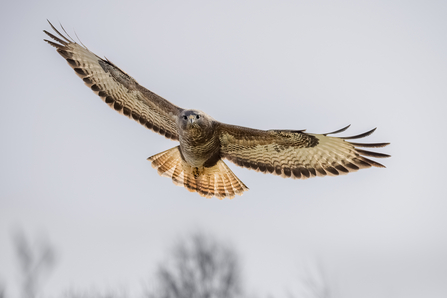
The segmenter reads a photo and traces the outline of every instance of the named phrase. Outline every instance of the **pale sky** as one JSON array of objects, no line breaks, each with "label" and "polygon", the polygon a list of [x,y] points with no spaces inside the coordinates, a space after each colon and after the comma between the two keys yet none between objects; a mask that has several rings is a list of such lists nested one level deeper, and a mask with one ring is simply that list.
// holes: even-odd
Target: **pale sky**
[{"label": "pale sky", "polygon": [[[55,297],[69,288],[126,289],[137,297],[176,238],[197,229],[204,230],[232,243],[241,256],[245,286],[250,293],[283,297],[289,292],[298,296],[303,264],[319,260],[327,270],[341,297],[447,297],[447,196],[445,190],[447,107],[447,1],[69,1],[10,1],[0,9],[2,107],[0,114],[0,283],[5,285],[8,297],[18,297],[18,271],[10,233],[19,225],[31,239],[45,234],[58,251],[58,263],[44,284],[44,294]],[[92,52],[108,58],[146,87],[181,107],[200,109],[222,122],[262,129],[305,129],[313,133],[324,133],[352,124],[345,137],[379,127],[365,142],[391,142],[390,147],[376,150],[393,156],[382,161],[388,168],[363,170],[348,176],[293,180],[251,171],[226,163],[251,190],[232,200],[206,199],[175,185],[168,179],[158,175],[145,158],[178,145],[113,111],[86,87],[54,49],[44,42],[43,29],[51,30],[45,19],[62,24],[73,37],[76,33]]]}]

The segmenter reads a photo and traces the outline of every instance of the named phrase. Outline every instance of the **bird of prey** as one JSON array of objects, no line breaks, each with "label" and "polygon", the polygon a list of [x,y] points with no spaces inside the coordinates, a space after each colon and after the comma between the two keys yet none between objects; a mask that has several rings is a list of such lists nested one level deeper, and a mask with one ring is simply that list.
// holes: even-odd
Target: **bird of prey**
[{"label": "bird of prey", "polygon": [[318,134],[307,133],[303,130],[260,130],[223,123],[218,121],[201,111],[193,109],[182,109],[140,85],[137,81],[107,59],[103,59],[91,52],[82,44],[78,44],[64,31],[67,36],[62,35],[50,22],[55,34],[44,31],[53,41],[47,40],[68,63],[89,88],[111,107],[120,113],[138,122],[142,125],[168,138],[180,142],[177,146],[148,158],[160,175],[171,178],[174,184],[181,186],[204,197],[231,198],[248,190],[246,186],[229,168],[222,159],[226,159],[239,166],[260,172],[278,175],[284,178],[303,179],[319,176],[336,176],[371,167],[385,167],[379,163],[364,156],[382,158],[390,155],[363,150],[357,147],[384,147],[390,143],[357,143],[346,140],[362,138],[372,134],[375,129],[355,136],[347,137],[333,137],[327,135],[339,133],[345,130],[350,126],[330,133]]}]

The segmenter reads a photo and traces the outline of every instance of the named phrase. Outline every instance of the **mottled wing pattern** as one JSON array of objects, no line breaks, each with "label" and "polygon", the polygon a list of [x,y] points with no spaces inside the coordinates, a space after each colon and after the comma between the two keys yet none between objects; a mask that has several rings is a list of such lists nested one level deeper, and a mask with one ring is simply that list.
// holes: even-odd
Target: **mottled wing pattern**
[{"label": "mottled wing pattern", "polygon": [[384,147],[389,143],[364,144],[352,143],[345,140],[360,138],[370,135],[375,129],[356,136],[343,138],[327,136],[327,135],[342,132],[349,127],[327,134],[312,134],[302,131],[280,130],[272,130],[264,131],[224,124],[220,124],[221,156],[240,166],[262,172],[281,176],[285,178],[304,179],[317,176],[333,176],[344,174],[373,166],[378,167],[384,166],[364,156],[369,156],[378,158],[390,156],[388,155],[359,149],[356,147]]},{"label": "mottled wing pattern", "polygon": [[173,104],[138,84],[135,80],[112,63],[97,56],[86,48],[69,39],[63,35],[50,23],[51,26],[60,37],[60,38],[44,30],[44,32],[56,42],[45,40],[51,45],[57,48],[57,52],[66,59],[68,63],[89,88],[91,88],[104,101],[111,107],[123,114],[137,121],[146,127],[166,137],[174,140],[178,140],[178,134],[175,120],[177,115],[182,109]]}]

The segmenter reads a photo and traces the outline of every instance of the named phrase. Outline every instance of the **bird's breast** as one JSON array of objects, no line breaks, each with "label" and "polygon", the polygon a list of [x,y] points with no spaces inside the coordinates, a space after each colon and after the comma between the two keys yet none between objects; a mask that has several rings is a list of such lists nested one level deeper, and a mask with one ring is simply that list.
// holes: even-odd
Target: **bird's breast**
[{"label": "bird's breast", "polygon": [[187,135],[180,136],[179,140],[180,142],[180,147],[183,157],[187,163],[194,167],[200,167],[207,163],[210,159],[214,160],[219,153],[220,149],[219,138],[212,136],[208,138],[201,137],[199,138],[187,134]]}]

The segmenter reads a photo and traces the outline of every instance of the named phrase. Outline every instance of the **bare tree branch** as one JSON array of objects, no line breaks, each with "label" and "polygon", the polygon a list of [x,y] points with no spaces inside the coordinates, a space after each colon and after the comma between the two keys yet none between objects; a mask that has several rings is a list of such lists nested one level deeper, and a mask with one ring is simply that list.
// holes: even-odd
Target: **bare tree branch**
[{"label": "bare tree branch", "polygon": [[232,298],[241,297],[241,284],[238,258],[236,253],[232,249],[225,245],[202,233],[194,233],[189,238],[179,241],[172,250],[171,259],[164,263],[160,264],[156,277],[157,283],[156,288],[156,292],[146,294],[150,298]]},{"label": "bare tree branch", "polygon": [[336,294],[333,287],[331,285],[329,280],[327,271],[321,263],[322,262],[317,262],[313,267],[313,269],[309,267],[305,270],[305,274],[302,278],[303,287],[304,285],[306,292],[305,291],[306,297],[313,298],[335,298]]},{"label": "bare tree branch", "polygon": [[40,245],[31,245],[24,235],[23,231],[19,230],[13,234],[13,241],[21,271],[22,285],[22,294],[24,298],[34,298],[37,294],[43,274],[48,272],[54,266],[55,260],[55,251],[47,241],[41,241]]}]

